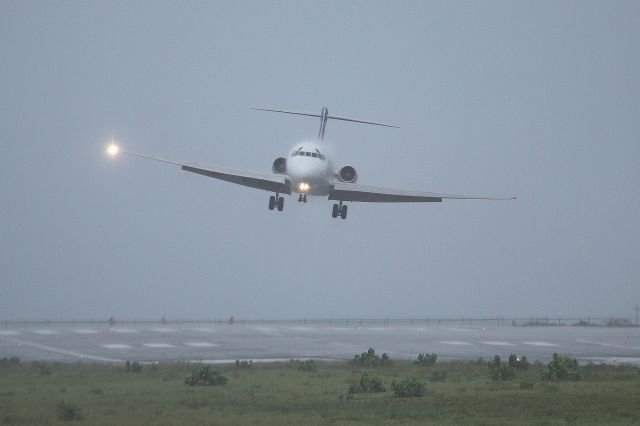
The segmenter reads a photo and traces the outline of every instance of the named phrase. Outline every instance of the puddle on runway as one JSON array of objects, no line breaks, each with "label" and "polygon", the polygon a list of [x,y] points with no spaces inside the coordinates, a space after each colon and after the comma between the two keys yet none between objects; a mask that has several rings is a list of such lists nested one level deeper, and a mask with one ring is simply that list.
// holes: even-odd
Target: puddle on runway
[{"label": "puddle on runway", "polygon": [[101,347],[108,349],[130,349],[131,347],[130,345],[122,344],[102,344]]},{"label": "puddle on runway", "polygon": [[206,342],[189,342],[185,344],[188,346],[200,348],[216,347],[219,345],[218,344]]}]

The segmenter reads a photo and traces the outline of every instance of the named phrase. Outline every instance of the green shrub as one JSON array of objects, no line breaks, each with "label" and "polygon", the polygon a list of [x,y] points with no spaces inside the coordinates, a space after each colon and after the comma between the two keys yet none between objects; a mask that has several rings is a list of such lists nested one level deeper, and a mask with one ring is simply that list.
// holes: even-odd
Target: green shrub
[{"label": "green shrub", "polygon": [[437,360],[437,354],[435,353],[431,353],[429,354],[419,354],[416,360],[413,361],[414,364],[422,366],[431,366],[435,364]]},{"label": "green shrub", "polygon": [[515,375],[515,369],[506,363],[501,362],[501,359],[497,354],[492,361],[488,363],[488,367],[490,376],[494,381],[501,381],[512,380]]},{"label": "green shrub", "polygon": [[252,367],[252,361],[250,360],[245,360],[241,361],[236,359],[235,364],[236,369],[248,369]]},{"label": "green shrub", "polygon": [[585,327],[590,326],[594,327],[599,325],[589,321],[581,320],[577,321],[579,322],[573,324],[573,326],[578,326]]},{"label": "green shrub", "polygon": [[63,400],[61,400],[56,407],[56,411],[59,419],[67,421],[80,420],[82,417],[82,410],[76,405],[71,403],[67,403]]},{"label": "green shrub", "polygon": [[216,370],[210,368],[210,366],[205,366],[200,368],[194,369],[185,379],[185,384],[189,386],[206,386],[223,385],[227,383],[228,379],[221,374]]},{"label": "green shrub", "polygon": [[504,363],[498,366],[490,368],[490,375],[493,380],[498,381],[502,381],[513,380],[515,373],[512,367],[510,367]]},{"label": "green shrub", "polygon": [[317,366],[312,358],[309,360],[301,361],[297,361],[298,363],[297,369],[300,371],[309,372],[316,372],[317,370]]},{"label": "green shrub", "polygon": [[21,361],[19,357],[13,356],[11,357],[7,357],[0,359],[0,367],[7,367],[14,366],[20,364]]},{"label": "green shrub", "polygon": [[446,381],[448,375],[448,371],[444,370],[440,371],[433,371],[429,377],[429,381],[432,382],[442,382]]},{"label": "green shrub", "polygon": [[391,387],[393,391],[395,396],[400,398],[415,397],[420,397],[424,395],[426,389],[425,384],[418,381],[414,378],[406,379],[400,382],[401,383],[392,382]]},{"label": "green shrub", "polygon": [[528,381],[522,381],[519,383],[520,389],[531,389],[534,387],[535,383],[536,382]]},{"label": "green shrub", "polygon": [[136,373],[140,373],[142,370],[142,365],[136,361],[135,360],[132,364],[128,359],[125,363],[125,370],[128,374],[129,372]]},{"label": "green shrub", "polygon": [[565,357],[554,352],[553,359],[541,370],[541,379],[547,381],[574,380],[580,380],[580,375],[578,369],[578,363],[575,358]]},{"label": "green shrub", "polygon": [[51,375],[52,371],[51,367],[45,364],[41,363],[37,361],[35,361],[31,363],[31,367],[36,370],[37,370],[40,375]]},{"label": "green shrub", "polygon": [[606,326],[611,327],[632,327],[633,323],[628,319],[617,319],[611,318],[606,324]]},{"label": "green shrub", "polygon": [[383,353],[382,356],[378,356],[373,348],[369,348],[367,352],[363,352],[363,353],[359,355],[355,355],[351,363],[358,366],[370,367],[387,366],[391,364],[391,359],[387,353]]},{"label": "green shrub", "polygon": [[519,357],[515,354],[510,354],[508,360],[508,365],[513,368],[517,370],[528,370],[528,369],[530,365],[526,357],[525,356]]},{"label": "green shrub", "polygon": [[350,385],[348,392],[349,394],[364,393],[372,393],[385,392],[385,388],[381,379],[376,377],[369,377],[366,372],[361,374],[361,376],[358,382]]}]

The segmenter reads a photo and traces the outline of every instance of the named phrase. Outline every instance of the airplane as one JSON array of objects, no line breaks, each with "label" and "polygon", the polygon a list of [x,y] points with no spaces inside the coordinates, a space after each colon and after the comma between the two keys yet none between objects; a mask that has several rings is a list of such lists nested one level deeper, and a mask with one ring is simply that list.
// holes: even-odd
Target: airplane
[{"label": "airplane", "polygon": [[268,209],[282,211],[284,207],[284,195],[298,194],[298,202],[307,203],[307,196],[321,196],[333,201],[332,218],[347,219],[348,206],[344,202],[441,202],[445,199],[511,200],[517,197],[494,197],[475,195],[460,195],[395,189],[357,184],[358,174],[353,165],[345,165],[336,171],[323,143],[327,121],[334,120],[394,128],[399,128],[393,125],[333,115],[329,115],[328,109],[324,107],[320,114],[314,113],[263,108],[252,108],[253,110],[273,112],[299,116],[320,118],[320,126],[317,139],[300,142],[292,147],[287,157],[278,157],[273,161],[271,174],[205,166],[197,163],[174,161],[124,150],[112,141],[107,148],[107,153],[113,157],[122,153],[142,158],[180,166],[182,170],[233,183],[274,193],[269,198]]}]

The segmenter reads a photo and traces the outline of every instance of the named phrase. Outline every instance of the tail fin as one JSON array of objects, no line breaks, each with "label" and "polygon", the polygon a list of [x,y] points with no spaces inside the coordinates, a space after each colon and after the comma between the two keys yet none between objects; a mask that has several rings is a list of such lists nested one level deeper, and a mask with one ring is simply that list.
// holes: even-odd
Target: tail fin
[{"label": "tail fin", "polygon": [[329,119],[366,124],[395,128],[399,128],[398,126],[376,122],[368,121],[352,118],[333,116],[328,114],[328,110],[325,106],[322,110],[321,114],[293,111],[275,109],[259,108],[250,108],[254,110],[273,112],[312,117],[319,117],[321,121],[318,138],[323,141],[327,120]]}]

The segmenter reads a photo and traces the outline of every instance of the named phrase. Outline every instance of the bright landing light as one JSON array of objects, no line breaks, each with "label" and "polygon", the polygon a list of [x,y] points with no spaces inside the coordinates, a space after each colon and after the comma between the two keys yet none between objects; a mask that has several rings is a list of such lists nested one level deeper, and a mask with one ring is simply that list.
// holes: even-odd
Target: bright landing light
[{"label": "bright landing light", "polygon": [[109,144],[106,151],[108,155],[112,156],[110,157],[115,157],[119,152],[120,149],[118,145],[112,142],[112,143]]},{"label": "bright landing light", "polygon": [[309,187],[309,184],[305,183],[306,182],[301,182],[299,185],[299,189],[301,192],[305,192],[308,191]]}]

